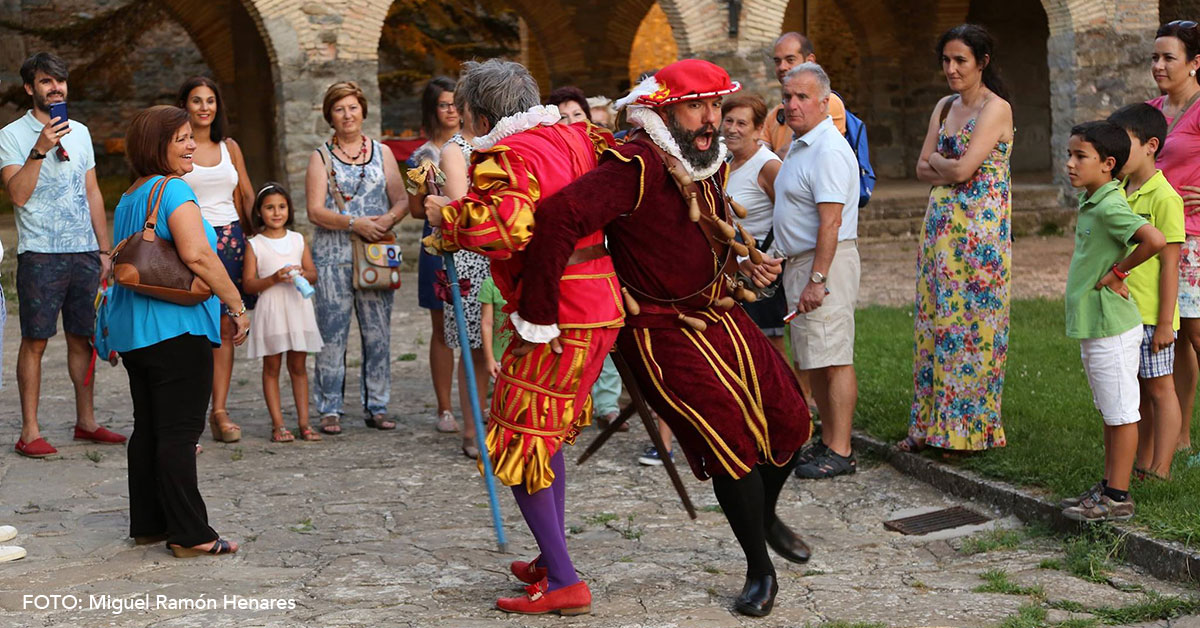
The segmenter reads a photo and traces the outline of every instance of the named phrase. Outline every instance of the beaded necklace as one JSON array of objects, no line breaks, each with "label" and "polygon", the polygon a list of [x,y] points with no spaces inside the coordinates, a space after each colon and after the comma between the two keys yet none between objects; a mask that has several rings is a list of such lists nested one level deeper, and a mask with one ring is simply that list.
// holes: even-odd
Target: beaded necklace
[{"label": "beaded necklace", "polygon": [[[337,177],[332,178],[336,193],[341,194],[344,201],[348,202],[358,195],[365,179],[365,167],[368,163],[365,161],[356,164],[360,166],[360,174],[356,185],[353,194],[348,194],[343,191],[337,181]],[[340,144],[335,133],[332,137],[332,147],[339,150],[350,159],[350,165],[352,166],[367,153],[367,139],[365,135],[361,136],[360,151],[352,157],[349,154]]]}]

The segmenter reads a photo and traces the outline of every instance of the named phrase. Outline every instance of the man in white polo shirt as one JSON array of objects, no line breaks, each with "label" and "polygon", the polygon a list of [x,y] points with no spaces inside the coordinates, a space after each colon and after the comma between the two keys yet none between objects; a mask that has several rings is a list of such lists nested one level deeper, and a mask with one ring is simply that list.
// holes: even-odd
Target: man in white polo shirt
[{"label": "man in white polo shirt", "polygon": [[80,123],[51,116],[50,108],[67,100],[67,66],[60,57],[42,51],[27,58],[20,70],[26,92],[32,99],[33,109],[0,130],[0,178],[14,204],[18,234],[16,287],[19,300],[21,339],[17,362],[17,379],[23,424],[15,451],[29,457],[44,457],[58,452],[40,433],[38,418],[42,359],[48,339],[57,333],[57,321],[61,312],[67,347],[67,368],[74,387],[76,412],[74,439],[103,443],[124,443],[125,437],[95,424],[92,385],[87,379],[95,317],[94,300],[101,275],[108,270],[110,244],[105,211],[96,176],[93,148],[88,128]]},{"label": "man in white polo shirt", "polygon": [[817,63],[807,62],[793,67],[783,79],[783,99],[787,122],[796,136],[775,180],[774,225],[777,251],[788,260],[784,272],[784,290],[797,315],[790,322],[793,355],[799,369],[808,373],[822,424],[821,440],[801,453],[796,477],[818,479],[856,472],[856,462],[851,445],[852,420],[857,398],[857,382],[853,364],[854,342],[854,311],[859,287],[860,265],[856,244],[859,191],[859,172],[856,156],[829,116],[830,84],[827,74]]}]

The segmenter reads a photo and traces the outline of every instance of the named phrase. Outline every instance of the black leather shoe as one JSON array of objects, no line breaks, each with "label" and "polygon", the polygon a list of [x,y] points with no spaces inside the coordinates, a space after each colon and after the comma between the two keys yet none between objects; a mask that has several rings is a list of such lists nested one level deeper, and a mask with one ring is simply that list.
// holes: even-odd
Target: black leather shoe
[{"label": "black leather shoe", "polygon": [[735,602],[735,610],[744,615],[762,617],[769,615],[772,610],[778,588],[776,577],[770,573],[765,575],[747,577],[742,591]]},{"label": "black leather shoe", "polygon": [[792,562],[802,564],[807,562],[811,555],[811,550],[801,537],[793,532],[776,517],[768,527],[765,535],[767,543],[776,554]]}]

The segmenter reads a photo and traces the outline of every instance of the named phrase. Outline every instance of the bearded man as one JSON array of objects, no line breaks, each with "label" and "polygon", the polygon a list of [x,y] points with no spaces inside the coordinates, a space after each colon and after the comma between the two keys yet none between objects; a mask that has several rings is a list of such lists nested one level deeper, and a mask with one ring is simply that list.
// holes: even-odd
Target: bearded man
[{"label": "bearded man", "polygon": [[[603,227],[619,279],[631,297],[617,346],[651,406],[669,423],[698,479],[712,478],[714,492],[747,560],[746,581],[734,609],[746,615],[763,616],[771,612],[777,590],[776,573],[766,550],[768,544],[782,557],[797,563],[808,561],[809,547],[775,516],[776,501],[801,446],[811,435],[810,415],[794,377],[782,357],[731,297],[750,298],[748,283],[765,287],[779,272],[779,260],[766,258],[735,240],[729,212],[740,210],[724,200],[725,149],[715,131],[720,120],[721,97],[741,88],[721,67],[694,58],[673,63],[638,85],[618,106],[629,105],[628,121],[638,128],[627,143],[603,154],[598,167],[540,205],[537,236],[526,252],[524,299],[517,309],[522,320],[549,329],[558,321],[558,281],[578,237]],[[749,254],[739,272],[738,254]]]},{"label": "bearded man", "polygon": [[554,322],[558,325],[542,329],[525,322],[516,311],[525,304],[540,311],[542,304],[529,304],[528,266],[524,253],[545,215],[540,205],[550,196],[596,165],[598,152],[608,147],[612,134],[585,122],[561,126],[558,108],[539,105],[538,85],[521,64],[494,59],[481,63],[467,62],[457,85],[456,98],[465,103],[464,121],[475,133],[469,191],[458,201],[431,195],[425,201],[430,222],[441,228],[440,236],[430,236],[425,243],[448,251],[464,248],[490,257],[492,277],[508,305],[504,306],[517,333],[503,356],[486,428],[487,453],[498,481],[512,488],[513,495],[542,554],[531,561],[515,561],[509,568],[527,586],[528,596],[498,599],[496,605],[502,611],[526,614],[556,613],[571,615],[590,612],[591,595],[586,583],[579,580],[566,548],[564,443],[573,443],[578,430],[590,423],[591,403],[589,393],[614,342],[624,314],[613,267],[598,227],[574,240],[559,273],[549,280],[555,284]]}]

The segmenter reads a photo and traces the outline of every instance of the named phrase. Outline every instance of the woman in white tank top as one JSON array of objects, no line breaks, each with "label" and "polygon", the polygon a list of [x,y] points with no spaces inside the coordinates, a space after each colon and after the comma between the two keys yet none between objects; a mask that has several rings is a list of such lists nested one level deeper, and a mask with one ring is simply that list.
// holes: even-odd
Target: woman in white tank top
[{"label": "woman in white tank top", "polygon": [[[238,288],[247,307],[254,307],[254,296],[245,294],[242,288],[243,265],[247,238],[242,225],[250,225],[242,210],[253,202],[253,188],[246,172],[242,153],[234,140],[225,136],[227,123],[222,99],[217,85],[210,79],[198,76],[185,81],[179,92],[178,105],[188,111],[196,146],[193,170],[183,177],[195,194],[204,219],[214,227],[218,238],[217,253],[230,277]],[[209,419],[212,436],[217,441],[234,442],[240,439],[240,427],[231,421],[226,410],[234,357],[233,336],[236,328],[229,316],[221,316],[222,345],[214,350],[212,413]]]},{"label": "woman in white tank top", "polygon": [[[725,99],[722,108],[722,133],[731,156],[731,169],[726,182],[726,193],[746,209],[747,215],[741,222],[762,251],[768,251],[771,243],[774,209],[774,182],[782,161],[769,147],[757,143],[768,112],[765,103],[758,95],[741,93]],[[780,352],[784,353],[783,334],[786,326],[782,319],[787,310],[787,301],[781,286],[776,286],[774,294],[753,303],[743,303],[744,309]]]}]

